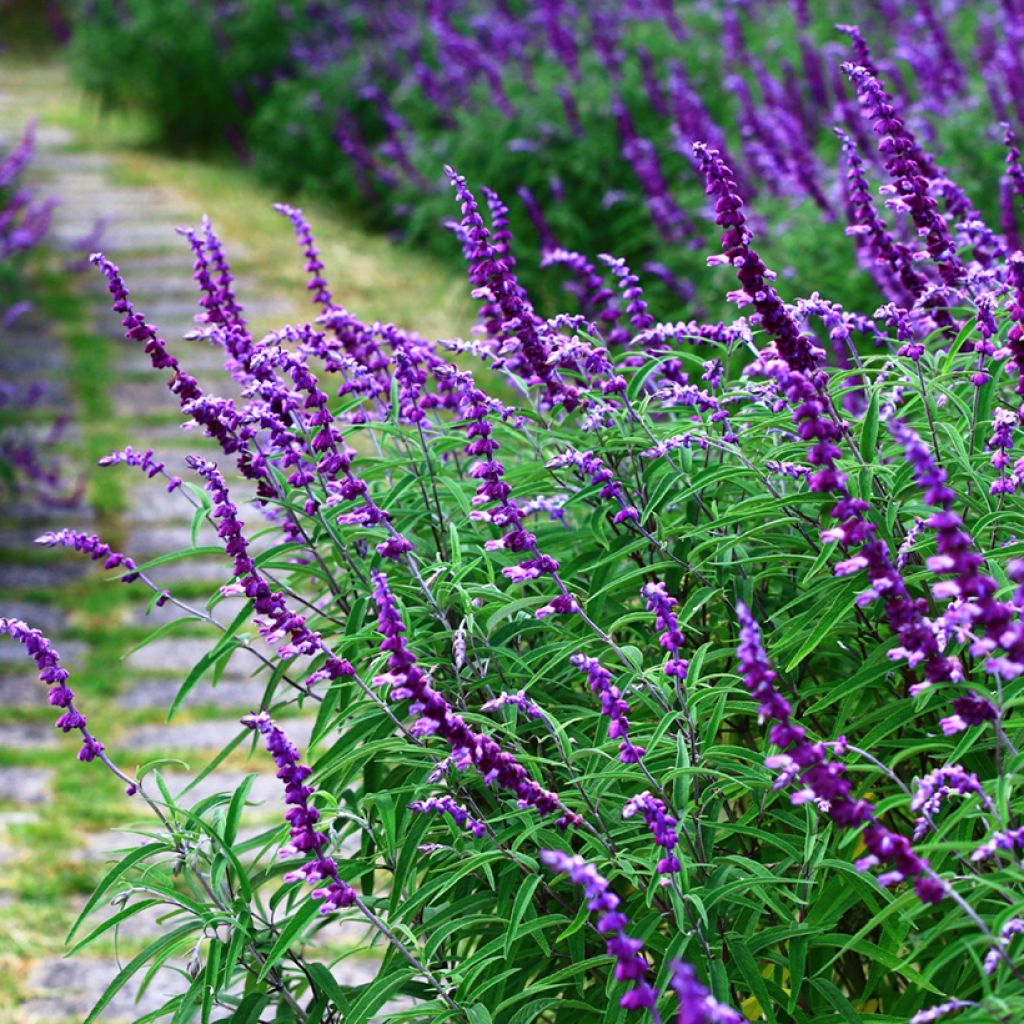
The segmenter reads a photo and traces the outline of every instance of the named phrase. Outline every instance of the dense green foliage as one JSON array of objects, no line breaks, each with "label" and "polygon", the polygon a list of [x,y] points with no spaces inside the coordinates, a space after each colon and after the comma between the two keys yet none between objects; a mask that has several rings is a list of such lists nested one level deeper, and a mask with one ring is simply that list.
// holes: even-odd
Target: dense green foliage
[{"label": "dense green foliage", "polygon": [[[763,1],[747,5],[676,3],[689,37],[681,41],[650,13],[632,16],[630,4],[601,3],[585,14],[560,1],[562,26],[578,37],[579,81],[543,43],[530,35],[523,61],[512,57],[515,25],[540,22],[545,4],[472,2],[453,5],[445,22],[471,52],[466,65],[492,67],[504,98],[499,104],[487,75],[462,73],[425,5],[311,3],[299,0],[196,4],[186,0],[81,0],[72,49],[80,81],[104,100],[144,108],[165,144],[173,148],[215,147],[240,152],[284,193],[331,196],[380,229],[391,229],[450,260],[453,250],[438,226],[451,217],[442,175],[445,162],[498,191],[511,207],[524,279],[544,309],[561,310],[567,300],[556,295],[565,270],[537,270],[543,244],[516,193],[525,185],[538,201],[559,245],[589,255],[612,251],[641,272],[659,314],[672,319],[722,311],[721,295],[706,286],[702,263],[714,236],[701,212],[703,188],[688,159],[688,145],[713,129],[727,140],[754,208],[770,227],[762,242],[771,261],[802,295],[828,280],[830,298],[868,313],[874,287],[837,231],[831,245],[818,245],[822,220],[845,220],[833,124],[849,126],[858,115],[837,66],[851,54],[836,22],[859,22],[907,108],[919,118],[940,158],[982,211],[995,219],[1002,154],[986,86],[971,64],[983,50],[979,23],[998,16],[994,4],[958,4],[943,25],[967,73],[961,92],[945,96],[907,57],[910,47],[940,75],[933,39],[921,26],[916,2],[900,2],[895,23],[874,5],[847,0],[808,5],[810,23],[800,28],[799,4]],[[409,69],[414,46],[442,81],[448,72],[458,84],[445,104],[427,95]],[[656,152],[663,185],[645,183],[623,151],[632,130]],[[662,233],[653,222],[648,187],[685,212],[693,227]],[[675,63],[685,69],[685,82],[706,108],[706,120],[677,112],[672,88]],[[607,16],[621,66],[612,67],[596,45],[601,15]],[[639,56],[647,52],[668,111],[655,108]],[[650,261],[668,266],[686,299],[641,268]],[[746,83],[755,106],[749,120],[732,76]],[[570,124],[561,91],[572,94],[580,126]],[[823,81],[813,89],[808,60]],[[829,202],[823,213],[808,188]],[[631,129],[617,115],[627,110]]]}]

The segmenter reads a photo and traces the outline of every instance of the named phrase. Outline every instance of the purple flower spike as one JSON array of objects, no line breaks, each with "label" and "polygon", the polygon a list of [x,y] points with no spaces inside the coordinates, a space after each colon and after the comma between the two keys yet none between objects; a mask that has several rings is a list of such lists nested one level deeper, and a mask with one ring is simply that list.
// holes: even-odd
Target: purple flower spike
[{"label": "purple flower spike", "polygon": [[115,451],[110,454],[99,459],[97,464],[102,467],[124,464],[138,468],[150,478],[161,475],[167,480],[167,491],[172,492],[182,486],[181,478],[166,473],[166,464],[156,458],[153,449],[148,449],[144,452],[135,451],[130,445],[122,450]]},{"label": "purple flower spike", "polygon": [[879,150],[886,162],[885,167],[893,183],[888,189],[894,196],[888,204],[908,213],[925,243],[926,248],[923,255],[934,260],[944,283],[951,286],[959,283],[964,274],[964,267],[958,256],[947,226],[929,189],[929,179],[936,177],[935,166],[922,151],[875,74],[863,66],[846,63],[841,67],[854,84],[863,108],[872,121],[874,130],[880,137]]},{"label": "purple flower spike", "polygon": [[602,499],[614,499],[619,506],[619,510],[611,517],[615,525],[628,521],[636,522],[639,518],[639,510],[628,502],[623,485],[613,477],[612,473],[597,456],[590,451],[581,452],[570,448],[547,461],[547,468],[562,468],[572,466],[580,477],[589,477],[591,485],[602,487],[598,496]]},{"label": "purple flower spike", "polygon": [[743,289],[741,296],[743,302],[753,304],[762,325],[774,342],[779,355],[791,369],[809,373],[817,368],[824,354],[811,336],[802,333],[772,284],[774,276],[750,244],[751,236],[743,211],[743,202],[731,169],[722,160],[718,151],[698,142],[693,144],[693,151],[705,179],[707,194],[715,197],[715,222],[725,230],[721,240],[722,256],[709,258],[709,264],[728,263],[734,267]]},{"label": "purple flower spike", "polygon": [[629,922],[625,914],[618,909],[620,901],[610,890],[608,881],[599,874],[595,866],[578,856],[573,856],[557,850],[542,850],[540,856],[542,862],[557,872],[568,875],[571,882],[581,887],[588,901],[588,910],[598,915],[597,930],[606,937],[606,950],[616,961],[615,980],[631,982],[632,988],[620,999],[620,1005],[628,1009],[641,1009],[654,1010],[658,992],[646,979],[651,969],[642,953],[642,942],[629,937],[626,931]]},{"label": "purple flower spike", "polygon": [[953,797],[966,797],[972,794],[978,795],[981,803],[988,810],[992,809],[992,802],[985,793],[977,776],[972,772],[967,772],[959,764],[937,768],[917,781],[914,795],[911,802],[911,810],[922,812],[915,825],[914,840],[920,839],[925,833],[929,824],[928,819],[938,813],[943,803]]},{"label": "purple flower spike", "polygon": [[280,857],[301,856],[310,858],[302,866],[283,875],[284,882],[302,881],[318,887],[311,893],[314,900],[322,901],[319,913],[324,914],[353,905],[357,898],[356,890],[338,877],[336,862],[322,851],[328,842],[328,837],[314,828],[320,817],[319,810],[308,802],[316,787],[305,784],[312,773],[311,768],[301,763],[299,751],[266,711],[242,717],[241,724],[260,733],[278,768],[277,776],[285,784],[285,802],[290,806],[285,816],[290,825],[290,842],[278,852]]},{"label": "purple flower spike", "polygon": [[[740,641],[737,651],[740,676],[745,686],[758,701],[762,717],[773,721],[769,739],[785,753],[768,759],[769,767],[783,767],[782,785],[797,780],[802,787],[791,795],[791,801],[797,805],[813,800],[841,829],[865,826],[862,837],[870,854],[856,862],[857,869],[863,871],[884,862],[892,868],[878,877],[879,884],[886,886],[913,879],[918,898],[925,903],[939,903],[946,895],[946,885],[932,872],[929,862],[915,853],[909,840],[879,824],[871,804],[851,797],[852,785],[844,776],[845,767],[841,762],[827,760],[825,744],[808,740],[804,729],[791,721],[791,707],[774,687],[775,674],[763,646],[759,626],[745,605],[740,602],[737,607],[740,625]],[[845,740],[841,738],[831,746],[838,755],[845,749]]]},{"label": "purple flower spike", "polygon": [[688,660],[679,656],[684,644],[684,638],[679,626],[678,618],[672,609],[678,606],[678,601],[669,595],[663,582],[647,583],[641,591],[648,611],[654,613],[657,628],[663,631],[659,639],[660,644],[669,654],[669,658],[664,667],[664,671],[667,676],[682,683],[686,678],[689,666]]},{"label": "purple flower spike", "polygon": [[427,676],[420,668],[404,637],[406,629],[385,574],[376,571],[373,575],[373,598],[378,610],[378,631],[382,636],[381,650],[388,655],[387,671],[373,678],[376,685],[389,687],[391,701],[409,701],[409,709],[416,718],[411,731],[416,736],[437,735],[451,747],[454,766],[461,771],[471,766],[479,772],[486,784],[494,783],[500,788],[515,795],[520,808],[534,807],[541,815],[560,812],[559,827],[580,826],[584,819],[563,806],[557,795],[546,790],[530,778],[521,764],[488,735],[476,732],[452,707],[441,693],[431,687]]},{"label": "purple flower spike", "polygon": [[678,844],[677,819],[670,815],[663,801],[645,791],[630,799],[625,805],[622,813],[624,818],[629,818],[638,813],[642,814],[645,824],[654,836],[655,843],[666,851],[664,857],[657,863],[657,872],[664,874],[678,873],[681,869],[680,863],[673,851]]},{"label": "purple flower spike", "polygon": [[454,188],[462,213],[461,229],[470,265],[470,280],[474,287],[474,296],[486,300],[482,313],[489,333],[496,342],[500,342],[504,363],[531,384],[542,385],[551,404],[562,404],[568,412],[578,405],[577,390],[562,380],[550,364],[550,352],[539,331],[540,321],[503,252],[507,247],[504,222],[496,226],[502,234],[497,245],[484,224],[479,208],[465,178],[447,166],[446,172]]},{"label": "purple flower spike", "polygon": [[619,759],[624,763],[637,763],[646,753],[644,748],[634,745],[628,737],[630,708],[620,689],[611,682],[611,674],[597,659],[578,653],[570,656],[570,662],[577,668],[586,673],[591,690],[600,697],[602,714],[609,718],[608,736],[612,739],[621,738]]},{"label": "purple flower spike", "polygon": [[483,837],[487,829],[484,823],[473,818],[467,810],[450,796],[444,795],[437,797],[430,797],[423,801],[418,801],[408,804],[409,808],[417,813],[437,813],[449,815],[455,822],[459,826],[478,838]]},{"label": "purple flower spike", "polygon": [[516,706],[530,718],[541,719],[545,717],[538,705],[528,698],[524,690],[520,690],[513,694],[503,692],[499,696],[484,703],[481,707],[481,711],[492,711],[504,706]]},{"label": "purple flower spike", "polygon": [[714,999],[710,992],[697,980],[695,971],[691,965],[679,960],[674,960],[670,966],[670,986],[677,995],[679,1004],[678,1009],[677,1024],[747,1024],[746,1020],[736,1011]]},{"label": "purple flower spike", "polygon": [[61,664],[58,652],[40,630],[29,627],[23,620],[0,617],[0,633],[5,633],[22,644],[26,652],[36,663],[40,681],[50,686],[48,701],[53,706],[62,709],[63,713],[56,722],[56,727],[67,733],[76,729],[82,736],[83,744],[78,754],[78,760],[89,763],[98,757],[105,761],[104,745],[87,730],[87,718],[74,707],[74,692],[65,684],[70,674]]},{"label": "purple flower spike", "polygon": [[121,568],[124,572],[120,582],[129,583],[138,579],[139,575],[136,571],[136,565],[130,557],[114,551],[96,536],[66,529],[53,532],[48,532],[36,538],[35,543],[43,546],[52,547],[60,546],[72,549],[80,553],[89,555],[92,560],[104,559],[104,569]]},{"label": "purple flower spike", "polygon": [[918,1012],[911,1017],[907,1024],[930,1024],[962,1009],[977,1006],[976,1002],[960,1000],[953,1000]]},{"label": "purple flower spike", "polygon": [[310,226],[301,209],[294,208],[286,204],[275,204],[274,209],[286,217],[292,222],[297,240],[302,248],[306,261],[305,269],[310,276],[306,287],[312,294],[313,301],[327,313],[336,309],[327,281],[323,276],[324,266]]}]

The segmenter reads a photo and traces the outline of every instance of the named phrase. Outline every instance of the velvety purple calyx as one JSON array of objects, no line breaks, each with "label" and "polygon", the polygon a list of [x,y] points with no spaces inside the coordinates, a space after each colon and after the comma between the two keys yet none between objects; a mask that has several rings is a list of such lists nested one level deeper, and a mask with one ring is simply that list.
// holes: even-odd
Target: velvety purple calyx
[{"label": "velvety purple calyx", "polygon": [[324,914],[353,905],[358,897],[356,891],[338,876],[337,863],[323,852],[328,843],[328,836],[315,827],[320,818],[320,811],[309,802],[316,788],[306,783],[313,770],[302,763],[298,749],[265,710],[242,718],[242,724],[263,736],[265,745],[278,768],[277,776],[285,786],[285,801],[289,808],[285,815],[290,827],[290,842],[278,852],[281,858],[296,856],[307,858],[303,864],[283,876],[284,882],[303,881],[316,887],[312,894],[313,899],[321,902],[319,913]]},{"label": "velvety purple calyx", "polygon": [[[996,599],[997,581],[981,571],[984,560],[954,509],[955,493],[948,485],[946,471],[936,463],[930,449],[915,432],[899,420],[892,420],[890,429],[914,469],[915,479],[925,501],[936,509],[926,522],[935,533],[937,554],[926,560],[931,573],[952,577],[932,583],[932,594],[939,601],[956,600],[956,604],[947,609],[944,617],[952,632],[973,637],[969,653],[983,661],[986,672],[1008,681],[1024,673],[1024,626],[1012,604]],[[953,714],[940,722],[948,736],[969,727],[999,720],[999,711],[988,698],[970,692],[953,701]]]},{"label": "velvety purple calyx", "polygon": [[473,818],[469,811],[450,796],[442,795],[411,803],[407,806],[416,813],[427,814],[431,813],[446,814],[460,827],[471,833],[475,837],[480,838],[485,834],[486,830],[484,823]]},{"label": "velvety purple calyx", "polygon": [[171,492],[181,487],[182,481],[180,477],[170,475],[166,470],[166,465],[162,460],[157,459],[153,450],[149,449],[143,452],[134,450],[130,445],[121,450],[117,450],[99,459],[97,465],[105,467],[121,464],[137,467],[151,479],[157,475],[161,475],[167,480],[166,491]]},{"label": "velvety purple calyx", "polygon": [[669,657],[663,669],[664,673],[671,679],[681,683],[685,681],[689,667],[689,661],[681,656],[685,641],[674,609],[678,606],[678,601],[668,593],[663,582],[652,582],[644,585],[641,594],[645,601],[647,611],[654,614],[656,627],[662,631],[659,637],[659,645],[668,652]]},{"label": "velvety purple calyx", "polygon": [[635,506],[629,503],[623,485],[615,479],[610,469],[591,451],[580,451],[570,448],[547,461],[547,468],[560,468],[571,467],[582,477],[589,479],[591,484],[600,488],[598,497],[603,500],[613,499],[620,508],[611,516],[615,526],[627,521],[637,521],[640,513]]},{"label": "velvety purple calyx", "polygon": [[639,813],[654,837],[655,843],[664,849],[665,855],[658,861],[657,871],[662,874],[674,874],[681,870],[680,862],[673,852],[678,844],[679,838],[677,830],[678,820],[670,814],[664,802],[646,791],[628,800],[623,809],[623,818],[630,818]]},{"label": "velvety purple calyx", "polygon": [[862,105],[879,139],[878,147],[892,182],[889,204],[898,210],[907,212],[924,241],[926,254],[938,265],[940,276],[947,285],[958,285],[964,274],[964,267],[957,254],[947,226],[930,191],[929,180],[935,176],[935,167],[925,156],[875,74],[863,66],[848,63],[843,65],[843,70],[853,82]]},{"label": "velvety purple calyx", "polygon": [[135,564],[131,558],[115,551],[96,536],[82,532],[63,529],[58,531],[46,533],[36,538],[35,543],[47,547],[66,547],[87,555],[93,560],[103,560],[105,570],[119,568],[125,572],[120,581],[124,583],[129,583],[139,579]]},{"label": "velvety purple calyx", "polygon": [[734,176],[716,150],[698,142],[694,143],[693,151],[705,179],[707,195],[714,197],[715,222],[724,230],[721,240],[722,257],[710,257],[709,263],[725,262],[732,265],[742,286],[745,300],[753,304],[761,324],[775,344],[779,354],[791,369],[803,372],[816,370],[824,353],[810,336],[802,334],[771,282],[773,276],[759,255],[750,245],[751,237],[743,211],[743,205]]},{"label": "velvety purple calyx", "polygon": [[676,1024],[746,1024],[746,1020],[736,1011],[714,999],[710,991],[697,980],[696,973],[691,965],[677,959],[671,962],[669,984],[678,998],[678,1007]]},{"label": "velvety purple calyx", "polygon": [[104,744],[91,734],[87,727],[87,717],[80,713],[74,705],[75,694],[66,684],[69,674],[62,664],[58,652],[40,630],[30,627],[22,620],[0,617],[0,633],[5,633],[22,644],[26,653],[36,664],[40,681],[50,686],[48,700],[51,706],[61,709],[62,713],[55,724],[57,728],[66,733],[76,730],[82,735],[82,746],[78,754],[79,761],[89,762],[99,757],[105,760]]},{"label": "velvety purple calyx", "polygon": [[632,743],[629,737],[629,719],[630,707],[619,687],[612,683],[611,674],[598,660],[580,653],[570,656],[570,662],[578,669],[586,673],[588,683],[592,692],[598,695],[601,703],[601,711],[609,720],[608,736],[612,739],[620,739],[619,758],[623,763],[637,763],[646,753],[645,749]]},{"label": "velvety purple calyx", "polygon": [[611,892],[608,881],[600,875],[595,866],[579,856],[573,856],[558,850],[543,850],[540,855],[541,861],[558,873],[566,874],[572,883],[582,888],[587,899],[588,909],[597,916],[597,929],[606,939],[606,950],[616,961],[615,980],[630,982],[631,989],[620,999],[620,1005],[628,1009],[655,1009],[658,992],[647,980],[651,968],[642,953],[642,943],[627,934],[628,918],[619,908],[619,898]]},{"label": "velvety purple calyx", "polygon": [[503,352],[510,346],[515,356],[503,356],[503,360],[529,383],[543,387],[547,399],[553,404],[561,404],[569,412],[579,403],[576,389],[561,378],[550,364],[549,351],[538,329],[540,321],[508,262],[485,226],[476,201],[464,177],[448,167],[446,172],[454,188],[462,213],[462,225],[470,268],[469,276],[476,297],[485,299],[486,304],[482,312],[490,334],[502,343]]},{"label": "velvety purple calyx", "polygon": [[[946,894],[946,885],[934,875],[927,860],[915,853],[909,840],[879,823],[871,805],[852,796],[852,785],[845,776],[845,767],[841,762],[828,759],[825,743],[809,741],[803,728],[792,721],[790,704],[774,686],[776,675],[764,649],[758,624],[744,604],[739,603],[740,642],[737,649],[740,679],[758,702],[761,717],[773,722],[769,735],[771,742],[784,752],[779,758],[771,758],[772,764],[783,768],[782,784],[797,782],[801,786],[790,797],[794,805],[812,801],[841,828],[863,828],[862,837],[869,854],[856,862],[857,869],[864,871],[880,863],[889,864],[889,870],[879,876],[879,883],[885,886],[912,880],[919,899],[926,903],[940,902]],[[846,747],[841,739],[832,748],[838,753]]]},{"label": "velvety purple calyx", "polygon": [[557,813],[560,827],[579,826],[584,819],[565,808],[557,795],[546,790],[530,778],[525,768],[490,736],[475,731],[452,707],[442,694],[431,686],[405,639],[406,627],[384,573],[374,572],[373,577],[373,598],[378,611],[378,631],[382,638],[381,651],[387,655],[387,670],[374,677],[374,684],[388,688],[390,700],[408,702],[410,712],[416,717],[410,732],[419,737],[437,736],[450,747],[453,765],[461,771],[473,766],[488,785],[492,784],[514,795],[520,808],[532,807],[542,815]]}]

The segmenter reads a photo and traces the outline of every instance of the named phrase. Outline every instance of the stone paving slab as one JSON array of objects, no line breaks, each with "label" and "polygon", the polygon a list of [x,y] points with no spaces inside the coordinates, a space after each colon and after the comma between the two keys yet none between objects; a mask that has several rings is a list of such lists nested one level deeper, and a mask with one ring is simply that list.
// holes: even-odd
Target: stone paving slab
[{"label": "stone paving slab", "polygon": [[[22,1006],[23,1024],[52,1024],[65,1018],[83,1019],[102,994],[109,983],[121,970],[116,960],[78,957],[72,966],[62,959],[46,961],[33,969],[27,980],[28,989],[39,995]],[[157,1009],[170,998],[186,990],[189,984],[187,976],[168,970],[158,972],[139,999],[144,972],[132,978],[103,1011],[103,1022],[134,1020]],[[175,965],[183,969],[184,962]]]},{"label": "stone paving slab", "polygon": [[[131,489],[127,494],[128,515],[134,530],[148,530],[152,524],[169,523],[176,520],[191,523],[194,510],[185,497],[179,494],[167,494],[165,482],[162,477],[152,479],[145,484]],[[155,454],[159,460],[167,462],[169,457],[167,450],[156,447]],[[168,472],[174,472],[173,466],[168,466]]]},{"label": "stone paving slab", "polygon": [[52,724],[47,725],[32,723],[18,723],[14,724],[0,724],[0,750],[32,750],[57,746],[58,732]]},{"label": "stone paving slab", "polygon": [[94,523],[95,517],[90,509],[81,507],[63,507],[38,500],[24,494],[0,506],[0,520],[9,523],[16,523],[28,520],[40,524],[40,532],[43,532],[55,523],[75,529],[86,529]]},{"label": "stone paving slab", "polygon": [[[244,730],[238,718],[222,720],[207,720],[188,723],[176,723],[145,725],[134,728],[109,745],[114,750],[166,749],[171,750],[217,750]],[[313,730],[314,720],[310,718],[283,720],[279,723],[285,730],[290,740],[303,749],[308,745]]]},{"label": "stone paving slab", "polygon": [[46,705],[46,687],[37,678],[29,676],[6,676],[0,676],[0,707],[21,709],[26,708],[36,708]]},{"label": "stone paving slab", "polygon": [[[166,918],[174,908],[169,905],[160,905],[142,909],[116,926],[116,936],[119,941],[129,940],[134,942],[157,938],[169,928],[175,927],[179,922],[183,924],[184,919],[169,918],[161,923],[161,919]],[[100,905],[94,908],[86,920],[80,933],[84,935],[118,913],[123,908],[113,906],[108,902],[101,901]],[[78,915],[87,903],[86,896],[71,900],[71,909]],[[104,941],[112,941],[115,933],[112,931],[105,934]]]},{"label": "stone paving slab", "polygon": [[0,800],[9,801],[17,804],[32,805],[45,803],[49,799],[50,791],[50,782],[54,774],[53,770],[18,766],[0,766]]},{"label": "stone paving slab", "polygon": [[[167,388],[165,383],[154,375],[153,380],[145,383],[130,381],[118,381],[111,386],[111,402],[114,413],[117,417],[130,420],[140,417],[146,417],[179,414],[178,401]],[[141,439],[133,446],[143,447]]]},{"label": "stone paving slab", "polygon": [[201,721],[184,724],[157,724],[141,726],[131,730],[108,745],[114,750],[133,751],[155,749],[178,750],[217,750],[244,730],[237,718],[224,721]]},{"label": "stone paving slab", "polygon": [[[167,637],[159,639],[131,654],[125,660],[126,666],[137,671],[151,673],[158,672],[179,674],[182,680],[211,648],[216,639],[212,636],[204,637]],[[247,678],[259,665],[258,659],[246,650],[235,650],[222,677]]]},{"label": "stone paving slab", "polygon": [[[226,710],[249,711],[262,692],[257,682],[234,679],[222,679],[214,688],[204,683],[195,687],[187,697],[184,706],[190,708],[208,707]],[[117,697],[115,702],[118,707],[131,710],[168,711],[183,680],[159,679],[145,679],[134,684],[125,692]],[[3,696],[3,680],[0,680],[0,700]]]},{"label": "stone paving slab", "polygon": [[1,562],[0,567],[0,591],[39,590],[65,586],[81,579],[86,574],[86,566],[69,562],[55,562],[45,565],[24,565],[11,562]]}]

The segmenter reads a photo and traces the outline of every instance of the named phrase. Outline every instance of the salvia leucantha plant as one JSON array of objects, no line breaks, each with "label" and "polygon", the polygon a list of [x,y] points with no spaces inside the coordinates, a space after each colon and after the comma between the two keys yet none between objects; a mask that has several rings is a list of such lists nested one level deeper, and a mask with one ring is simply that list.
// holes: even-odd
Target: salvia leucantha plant
[{"label": "salvia leucantha plant", "polygon": [[[239,838],[251,784],[197,801],[172,796],[157,767],[118,763],[53,645],[29,623],[0,619],[37,665],[62,731],[80,737],[82,770],[112,770],[140,809],[139,842],[105,875],[73,933],[80,946],[154,906],[164,912],[162,935],[124,966],[87,1020],[95,1021],[128,978],[160,969],[183,972],[182,993],[146,1019],[245,1021],[669,1022],[1018,1022],[1024,1009],[1020,681],[1024,668],[1024,459],[1016,454],[1024,412],[1024,252],[966,202],[868,65],[844,64],[887,182],[876,192],[862,175],[859,143],[848,137],[851,236],[822,235],[822,246],[856,245],[887,284],[877,309],[847,310],[822,295],[787,299],[760,255],[737,178],[713,144],[693,146],[708,202],[688,215],[714,221],[721,241],[708,272],[740,311],[731,322],[658,322],[632,269],[613,255],[593,257],[617,282],[591,316],[540,317],[518,278],[502,199],[448,168],[479,326],[473,337],[432,342],[388,323],[365,323],[336,300],[302,212],[286,206],[306,262],[314,316],[257,339],[249,330],[224,251],[210,223],[185,231],[201,296],[199,337],[220,348],[242,398],[207,393],[132,300],[119,268],[97,253],[127,340],[142,347],[192,425],[217,442],[217,458],[190,456],[188,479],[171,476],[155,452],[126,449],[103,459],[108,472],[140,472],[214,526],[224,554],[224,583],[197,607],[97,536],[61,530],[38,542],[76,549],[210,630],[211,650],[183,682],[171,713],[242,648],[262,665],[248,684],[252,702],[227,750],[249,743],[253,768],[279,780],[280,825]],[[342,922],[361,922],[380,969],[372,982],[347,985],[326,954]],[[287,735],[296,707],[316,715],[307,750]],[[86,926],[92,909],[113,898],[115,914]]]},{"label": "salvia leucantha plant", "polygon": [[[858,308],[870,306],[879,269],[844,246],[824,251],[815,244],[820,223],[843,219],[845,159],[831,128],[836,124],[855,139],[873,177],[882,170],[842,64],[853,46],[857,63],[881,72],[911,123],[988,218],[1018,232],[1014,185],[990,173],[1002,145],[1000,122],[1024,128],[1024,7],[1019,0],[521,0],[247,0],[78,0],[72,49],[81,82],[107,102],[142,106],[171,147],[219,144],[244,151],[278,189],[308,189],[346,203],[374,225],[394,230],[452,260],[456,255],[440,225],[452,216],[440,157],[503,195],[521,254],[541,253],[542,261],[525,260],[519,275],[542,315],[569,310],[593,318],[607,309],[608,271],[592,256],[612,251],[644,277],[648,295],[692,316],[726,307],[702,263],[717,241],[696,210],[702,186],[690,143],[704,140],[719,150],[761,218],[756,232],[770,262],[805,295],[831,275],[830,299]],[[139,62],[136,55],[155,44],[159,59]]]}]

